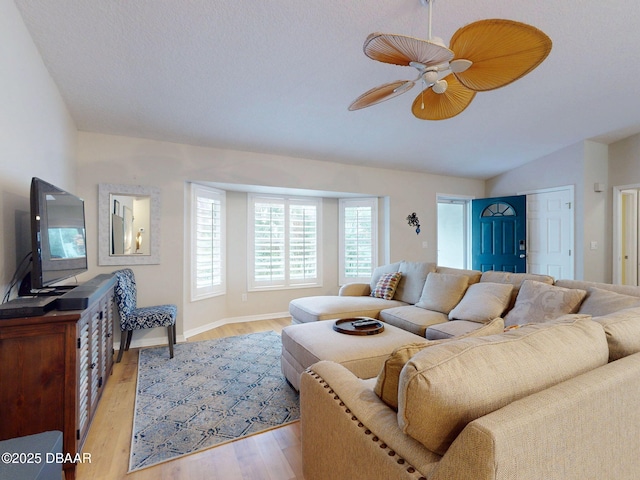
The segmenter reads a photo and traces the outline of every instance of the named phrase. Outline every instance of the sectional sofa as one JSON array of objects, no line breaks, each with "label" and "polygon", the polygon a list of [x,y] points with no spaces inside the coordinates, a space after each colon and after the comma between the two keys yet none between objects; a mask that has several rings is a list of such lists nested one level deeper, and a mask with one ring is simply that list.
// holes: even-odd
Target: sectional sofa
[{"label": "sectional sofa", "polygon": [[[480,327],[496,317],[504,317],[506,326],[549,320],[570,313],[581,313],[596,316],[640,304],[640,287],[571,280],[555,280],[552,276],[538,274],[467,270],[438,266],[434,263],[401,261],[376,268],[370,283],[353,283],[342,286],[337,295],[301,297],[290,302],[289,309],[293,324],[307,323],[316,321],[363,316],[376,318],[426,339],[449,338],[462,335]],[[400,273],[400,280],[391,299],[371,296],[381,278],[392,273]]]},{"label": "sectional sofa", "polygon": [[[370,285],[345,286],[339,296],[293,301],[290,310],[295,324],[348,316],[373,316],[414,333],[415,341],[397,347],[383,362],[377,376],[354,374],[349,365],[323,360],[309,366],[300,376],[302,447],[305,479],[391,478],[420,479],[532,479],[583,480],[588,478],[635,479],[640,471],[640,337],[640,288],[497,272],[454,271],[429,264],[401,263],[380,269]],[[368,301],[369,292],[378,288],[379,278],[396,269],[415,281],[398,282],[393,298]],[[503,305],[500,316],[507,330],[485,336],[480,331],[498,320],[490,318],[498,304]],[[450,276],[468,276],[466,283]]]}]

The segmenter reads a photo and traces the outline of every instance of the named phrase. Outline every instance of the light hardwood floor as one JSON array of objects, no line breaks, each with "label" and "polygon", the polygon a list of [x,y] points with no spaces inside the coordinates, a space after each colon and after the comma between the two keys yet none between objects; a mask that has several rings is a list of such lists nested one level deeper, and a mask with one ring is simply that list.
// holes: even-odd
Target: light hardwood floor
[{"label": "light hardwood floor", "polygon": [[[82,452],[91,453],[91,463],[79,464],[76,470],[77,480],[104,479],[157,480],[167,479],[210,480],[276,480],[303,479],[301,458],[299,422],[183,457],[148,468],[127,474],[130,448],[137,374],[138,349],[130,349],[119,364],[115,364],[112,377],[108,381]],[[283,327],[290,324],[290,318],[285,319],[229,324],[190,338],[189,342],[272,330],[280,333]]]}]

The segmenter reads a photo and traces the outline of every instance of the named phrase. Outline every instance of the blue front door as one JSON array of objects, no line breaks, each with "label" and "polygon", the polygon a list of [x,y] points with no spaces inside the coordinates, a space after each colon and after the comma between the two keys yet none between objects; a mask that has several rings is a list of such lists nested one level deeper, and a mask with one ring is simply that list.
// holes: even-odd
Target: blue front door
[{"label": "blue front door", "polygon": [[472,200],[472,269],[483,271],[493,270],[520,273],[526,272],[526,195]]}]

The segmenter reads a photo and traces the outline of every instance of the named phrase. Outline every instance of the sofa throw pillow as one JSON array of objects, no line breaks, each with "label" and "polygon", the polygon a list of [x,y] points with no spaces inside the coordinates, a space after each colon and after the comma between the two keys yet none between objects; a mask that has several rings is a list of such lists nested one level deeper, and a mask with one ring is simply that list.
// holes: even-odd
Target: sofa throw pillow
[{"label": "sofa throw pillow", "polygon": [[481,282],[469,286],[462,299],[449,313],[449,320],[457,319],[485,323],[497,317],[500,317],[508,306],[513,285],[508,284],[485,282]]},{"label": "sofa throw pillow", "polygon": [[606,336],[609,349],[609,362],[614,361],[629,355],[640,352],[640,307],[635,307],[618,311],[604,316],[594,317],[593,320],[599,323],[603,326]]},{"label": "sofa throw pillow", "polygon": [[486,271],[482,273],[481,282],[506,283],[511,283],[514,287],[511,293],[511,298],[507,310],[511,310],[514,305],[522,283],[526,280],[533,280],[552,285],[554,284],[554,279],[552,276],[539,274],[525,273],[517,273],[497,271]]},{"label": "sofa throw pillow", "polygon": [[463,296],[469,284],[469,278],[465,275],[460,275],[437,273],[433,272],[428,274],[419,300],[414,306],[442,313],[447,314],[457,305]]},{"label": "sofa throw pillow", "polygon": [[565,288],[525,279],[520,289],[513,308],[505,317],[505,326],[532,323],[539,323],[554,319],[566,314],[577,312],[580,305],[586,294],[586,290]]},{"label": "sofa throw pillow", "polygon": [[605,315],[625,309],[640,306],[640,298],[594,287],[590,287],[587,291],[588,292],[586,297],[580,306],[578,313],[582,313],[591,315],[595,317]]},{"label": "sofa throw pillow", "polygon": [[385,361],[376,381],[374,391],[382,401],[395,410],[398,410],[398,385],[401,370],[413,355],[428,347],[448,341],[452,341],[474,336],[478,337],[497,334],[502,332],[504,328],[504,320],[501,318],[496,318],[487,324],[466,334],[448,339],[444,339],[428,341],[422,341],[409,344],[396,348],[392,353]]},{"label": "sofa throw pillow", "polygon": [[401,261],[390,264],[383,265],[375,268],[372,274],[370,284],[370,290],[373,291],[376,287],[379,280],[384,274],[398,272],[402,262]]},{"label": "sofa throw pillow", "polygon": [[402,275],[400,272],[383,274],[378,281],[375,287],[372,291],[370,295],[372,297],[381,298],[387,300],[393,299],[398,283]]},{"label": "sofa throw pillow", "polygon": [[532,324],[497,335],[444,342],[423,350],[412,357],[402,370],[399,381],[397,422],[403,432],[417,440],[432,452],[442,455],[468,423],[520,399],[606,364],[609,352],[603,328],[585,315],[571,322],[557,320],[541,324]]}]

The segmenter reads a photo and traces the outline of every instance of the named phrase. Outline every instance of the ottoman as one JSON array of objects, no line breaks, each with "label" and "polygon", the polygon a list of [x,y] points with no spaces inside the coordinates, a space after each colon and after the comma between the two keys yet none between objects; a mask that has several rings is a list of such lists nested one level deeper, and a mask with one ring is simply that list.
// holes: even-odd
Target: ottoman
[{"label": "ottoman", "polygon": [[357,376],[364,379],[371,378],[377,376],[385,360],[397,347],[410,343],[422,341],[427,342],[425,338],[384,323],[384,331],[374,335],[352,335],[340,333],[333,330],[334,320],[327,320],[307,323],[289,325],[282,330],[282,346],[281,365],[282,371],[289,382],[295,389],[299,390],[300,375],[308,367],[321,360],[330,360],[343,365]]}]

